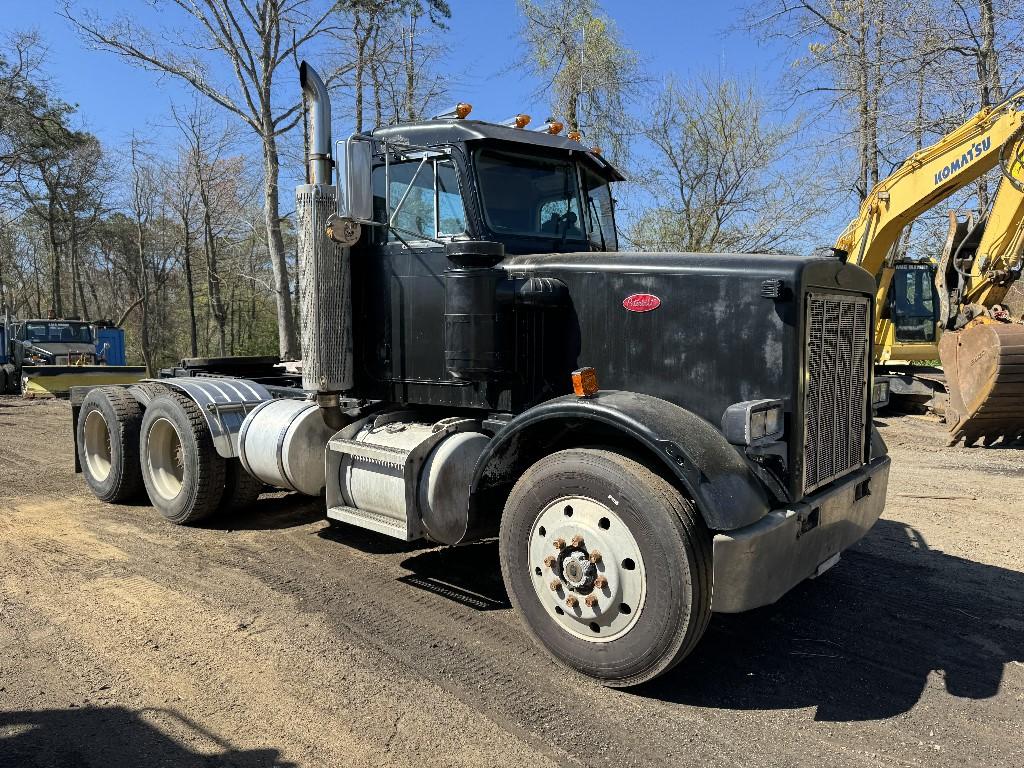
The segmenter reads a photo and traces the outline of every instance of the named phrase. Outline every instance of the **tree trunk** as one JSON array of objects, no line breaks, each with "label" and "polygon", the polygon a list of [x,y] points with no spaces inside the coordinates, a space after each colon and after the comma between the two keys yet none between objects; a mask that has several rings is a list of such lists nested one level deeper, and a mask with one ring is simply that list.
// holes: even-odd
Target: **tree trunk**
[{"label": "tree trunk", "polygon": [[195,292],[191,258],[192,240],[192,235],[187,219],[187,215],[182,215],[183,227],[183,266],[186,288],[186,294],[189,313],[189,332],[190,354],[193,358],[198,356],[197,326],[195,300]]},{"label": "tree trunk", "polygon": [[282,359],[296,359],[298,352],[285,248],[280,223],[278,188],[280,165],[278,152],[268,109],[266,117],[263,139],[265,222],[268,239],[268,248],[274,274],[279,338],[279,354]]},{"label": "tree trunk", "polygon": [[226,322],[227,318],[222,296],[215,238],[213,230],[208,198],[203,186],[204,182],[200,180],[200,186],[204,207],[204,251],[207,262],[207,283],[212,315],[217,329],[219,356],[227,356],[226,329]]},{"label": "tree trunk", "polygon": [[[996,47],[996,31],[994,17],[993,0],[979,0],[979,8],[981,19],[981,38],[977,62],[980,108],[985,108],[997,104],[1003,100],[1003,94],[1000,69]],[[979,204],[982,211],[988,211],[990,199],[987,179],[984,175],[978,179],[978,192]]]},{"label": "tree trunk", "polygon": [[859,0],[859,31],[856,43],[856,60],[859,133],[859,163],[858,190],[860,201],[865,199],[871,186],[869,173],[870,157],[869,131],[870,117],[869,68],[867,47],[868,25],[867,0]]},{"label": "tree trunk", "polygon": [[141,350],[148,377],[153,377],[155,373],[155,368],[152,356],[149,321],[150,305],[150,290],[145,255],[145,240],[144,225],[141,220],[136,220],[136,243],[140,285],[140,340]]},{"label": "tree trunk", "polygon": [[51,296],[51,308],[55,313],[57,317],[63,316],[63,307],[61,291],[62,276],[60,248],[57,238],[54,218],[56,214],[51,196],[48,206],[48,212],[47,219],[50,256]]},{"label": "tree trunk", "polygon": [[413,10],[410,14],[408,34],[408,46],[405,64],[406,85],[405,90],[405,106],[406,118],[410,121],[417,120],[415,105],[416,69],[415,52],[415,44],[417,21],[418,14]]}]

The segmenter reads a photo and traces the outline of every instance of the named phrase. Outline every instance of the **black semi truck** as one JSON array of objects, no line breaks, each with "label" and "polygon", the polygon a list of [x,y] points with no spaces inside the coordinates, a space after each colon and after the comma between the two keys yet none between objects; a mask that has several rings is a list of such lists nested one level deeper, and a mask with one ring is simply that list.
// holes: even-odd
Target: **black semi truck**
[{"label": "black semi truck", "polygon": [[79,392],[73,397],[78,463],[95,495],[107,501],[127,500],[145,488],[153,505],[173,523],[193,523],[227,504],[245,506],[266,485],[324,497],[327,518],[403,539],[454,545],[496,536],[507,593],[534,638],[562,662],[609,685],[634,685],[666,672],[695,648],[713,612],[739,612],[772,603],[800,582],[823,572],[873,525],[884,505],[890,458],[871,421],[873,278],[837,257],[620,252],[617,245],[612,185],[622,177],[600,154],[547,126],[540,131],[467,119],[464,104],[443,117],[361,133],[331,146],[329,95],[315,72],[303,64],[300,78],[311,105],[309,183],[297,189],[303,350],[302,389],[210,372]]}]

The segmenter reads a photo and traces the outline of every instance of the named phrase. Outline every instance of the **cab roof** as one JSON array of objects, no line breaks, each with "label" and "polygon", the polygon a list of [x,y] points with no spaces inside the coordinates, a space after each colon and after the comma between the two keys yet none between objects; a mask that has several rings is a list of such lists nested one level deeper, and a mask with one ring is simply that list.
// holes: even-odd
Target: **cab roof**
[{"label": "cab roof", "polygon": [[583,144],[561,135],[555,135],[542,131],[516,128],[477,120],[448,118],[433,119],[377,128],[368,133],[372,138],[406,142],[421,146],[432,146],[460,142],[489,141],[532,146],[575,153],[607,179],[614,181],[624,180],[624,176],[602,156]]}]

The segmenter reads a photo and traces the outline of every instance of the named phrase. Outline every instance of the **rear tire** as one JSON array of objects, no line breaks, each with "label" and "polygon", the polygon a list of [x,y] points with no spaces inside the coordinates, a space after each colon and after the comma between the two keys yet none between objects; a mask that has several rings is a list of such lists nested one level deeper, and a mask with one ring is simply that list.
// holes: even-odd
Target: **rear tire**
[{"label": "rear tire", "polygon": [[224,512],[236,512],[243,511],[249,508],[256,502],[264,487],[262,482],[245,471],[238,458],[225,460],[225,485],[219,508]]},{"label": "rear tire", "polygon": [[99,387],[88,392],[80,409],[76,435],[76,446],[83,475],[94,495],[104,502],[123,502],[136,499],[140,495],[142,479],[139,463],[139,436],[143,410],[126,389],[115,387]]},{"label": "rear tire", "polygon": [[192,524],[204,519],[216,510],[224,492],[225,474],[225,461],[216,451],[205,418],[197,405],[189,397],[174,391],[169,391],[152,400],[144,412],[141,430],[141,464],[143,480],[152,505],[170,522],[177,524]]},{"label": "rear tire", "polygon": [[609,451],[594,449],[572,449],[549,455],[528,469],[513,488],[505,507],[499,534],[499,549],[503,576],[511,600],[534,639],[561,662],[610,686],[635,686],[667,672],[693,650],[709,623],[712,582],[711,536],[692,503],[664,479],[637,462]]}]

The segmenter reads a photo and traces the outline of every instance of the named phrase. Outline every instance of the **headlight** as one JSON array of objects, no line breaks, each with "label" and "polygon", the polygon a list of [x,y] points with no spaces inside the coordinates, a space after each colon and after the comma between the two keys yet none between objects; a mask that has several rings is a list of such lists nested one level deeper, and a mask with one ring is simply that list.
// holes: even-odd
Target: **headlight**
[{"label": "headlight", "polygon": [[784,429],[784,417],[783,403],[778,400],[756,400],[733,404],[726,409],[722,421],[722,431],[728,441],[736,445],[753,445],[776,440],[782,437]]}]

